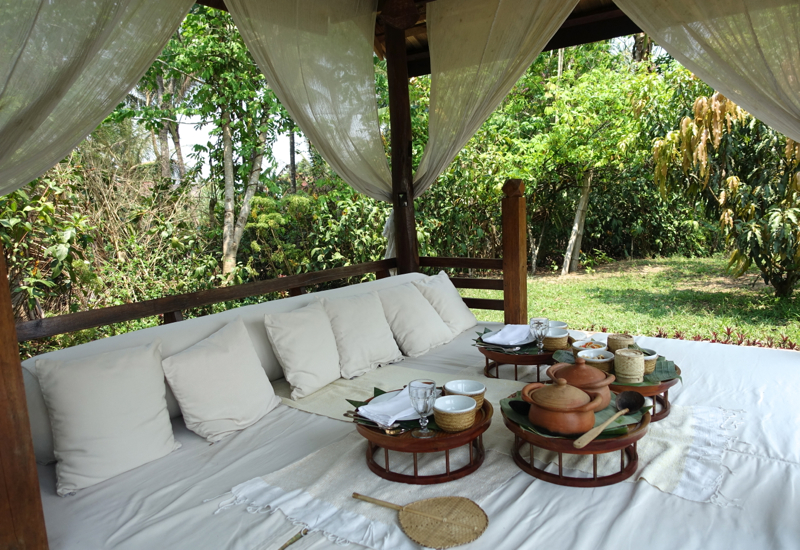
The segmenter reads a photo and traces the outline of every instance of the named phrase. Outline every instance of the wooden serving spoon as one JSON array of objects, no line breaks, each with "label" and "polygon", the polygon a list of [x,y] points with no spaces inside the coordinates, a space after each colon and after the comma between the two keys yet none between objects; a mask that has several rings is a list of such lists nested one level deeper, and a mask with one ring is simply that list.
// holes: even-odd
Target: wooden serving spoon
[{"label": "wooden serving spoon", "polygon": [[590,443],[598,436],[615,420],[621,416],[631,411],[635,411],[640,409],[645,405],[645,400],[643,396],[637,392],[633,391],[624,391],[617,395],[616,401],[616,405],[618,412],[601,424],[593,428],[573,442],[573,448],[581,449]]}]

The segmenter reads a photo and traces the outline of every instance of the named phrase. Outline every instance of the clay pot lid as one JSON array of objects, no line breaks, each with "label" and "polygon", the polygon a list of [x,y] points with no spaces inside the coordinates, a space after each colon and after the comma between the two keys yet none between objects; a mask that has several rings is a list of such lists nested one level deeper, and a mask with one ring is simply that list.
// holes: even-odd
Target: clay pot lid
[{"label": "clay pot lid", "polygon": [[577,357],[574,364],[564,363],[559,363],[547,369],[547,373],[552,379],[563,378],[571,385],[579,388],[597,385],[606,385],[604,383],[608,374],[595,367],[588,365],[583,357]]},{"label": "clay pot lid", "polygon": [[534,403],[551,410],[559,410],[568,411],[582,406],[588,403],[591,399],[589,395],[583,391],[573,386],[567,384],[566,380],[562,378],[558,378],[553,385],[546,385],[532,392],[530,396]]}]

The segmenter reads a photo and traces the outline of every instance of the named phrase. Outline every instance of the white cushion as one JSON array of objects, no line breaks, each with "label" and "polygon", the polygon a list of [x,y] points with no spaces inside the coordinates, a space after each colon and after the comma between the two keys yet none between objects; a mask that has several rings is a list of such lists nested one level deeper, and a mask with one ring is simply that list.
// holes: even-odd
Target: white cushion
[{"label": "white cushion", "polygon": [[114,351],[70,361],[40,359],[36,360],[36,372],[47,408],[53,434],[58,494],[63,496],[93,485],[166,455],[181,446],[174,439],[166,402],[166,387],[161,366],[160,340],[149,345]]},{"label": "white cushion", "polygon": [[330,383],[340,378],[339,356],[333,331],[328,317],[321,303],[316,302],[291,312],[265,315],[265,325],[270,342],[282,368],[286,379],[292,388],[291,399],[296,400],[307,396]]},{"label": "white cushion", "polygon": [[330,320],[338,351],[341,377],[349,379],[356,377],[376,368],[381,364],[391,363],[402,360],[402,354],[396,343],[389,325],[386,320],[380,299],[374,291],[357,296],[335,299],[323,299],[322,304]]},{"label": "white cushion", "polygon": [[397,342],[404,355],[411,357],[417,357],[440,345],[448,342],[454,338],[453,334],[433,307],[413,284],[408,283],[385,289],[378,292],[386,318]]},{"label": "white cushion", "polygon": [[250,426],[255,423],[280,403],[262,367],[242,319],[238,318],[221,329],[187,349],[162,361],[164,372],[181,408],[187,428],[212,442],[218,441],[226,436]]},{"label": "white cushion", "polygon": [[455,336],[476,325],[478,320],[464,302],[458,291],[444,271],[440,271],[437,275],[425,279],[412,282],[415,286],[430,303]]}]

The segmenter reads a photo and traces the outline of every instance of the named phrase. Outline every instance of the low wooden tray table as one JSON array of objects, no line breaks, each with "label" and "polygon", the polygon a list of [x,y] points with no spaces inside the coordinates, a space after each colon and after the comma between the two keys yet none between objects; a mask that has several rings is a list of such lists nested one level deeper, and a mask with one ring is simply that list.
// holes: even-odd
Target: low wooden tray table
[{"label": "low wooden tray table", "polygon": [[[651,418],[649,412],[644,414],[641,421],[628,431],[626,435],[610,438],[594,440],[581,450],[573,447],[574,440],[567,438],[550,438],[522,429],[519,425],[507,418],[501,410],[505,424],[515,435],[512,457],[520,469],[532,476],[555,484],[573,487],[601,487],[624,481],[634,474],[638,466],[637,442],[646,434]],[[563,470],[563,454],[593,455],[593,478],[566,476]],[[611,475],[597,476],[597,455],[616,451],[620,451],[620,471]],[[558,453],[558,474],[553,474],[535,466],[534,459],[534,447]],[[528,449],[528,459],[524,458],[520,450],[527,445]]]},{"label": "low wooden tray table", "polygon": [[[486,458],[482,439],[482,435],[490,426],[494,408],[488,400],[484,400],[483,407],[477,412],[474,425],[467,430],[455,433],[436,432],[434,437],[422,439],[413,437],[411,432],[393,436],[386,434],[380,429],[358,424],[357,431],[368,440],[366,457],[367,465],[373,473],[390,481],[422,485],[442,483],[462,478],[477,470]],[[418,454],[440,452],[444,451],[444,473],[432,475],[418,475]],[[411,475],[390,471],[389,450],[413,454],[414,474]],[[449,451],[465,445],[469,446],[470,459],[467,465],[451,471]],[[376,463],[375,455],[381,447],[383,449],[384,465]]]},{"label": "low wooden tray table", "polygon": [[[632,386],[612,383],[608,388],[615,393],[619,393],[625,391],[634,391],[646,397],[651,397],[653,400],[653,407],[652,422],[656,422],[661,420],[669,415],[671,407],[669,400],[668,393],[669,389],[679,381],[677,377],[672,379],[664,381],[659,384],[648,386]],[[676,366],[676,371],[679,377],[681,373],[680,368]],[[656,411],[658,404],[660,407],[657,413]]]},{"label": "low wooden tray table", "polygon": [[[485,356],[485,362],[484,375],[489,378],[499,378],[499,369],[500,365],[514,365],[514,381],[518,380],[518,365],[530,366],[549,365],[554,364],[553,355],[555,351],[545,351],[535,354],[513,354],[490,350],[478,346],[479,351]],[[539,369],[537,367],[537,382],[541,382]]]}]

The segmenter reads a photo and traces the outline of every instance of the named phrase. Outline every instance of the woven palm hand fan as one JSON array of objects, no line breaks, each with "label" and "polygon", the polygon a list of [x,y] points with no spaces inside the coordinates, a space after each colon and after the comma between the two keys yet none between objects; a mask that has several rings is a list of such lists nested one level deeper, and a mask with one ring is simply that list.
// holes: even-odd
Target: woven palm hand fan
[{"label": "woven palm hand fan", "polygon": [[425,547],[443,549],[469,543],[480,537],[488,526],[488,518],[485,512],[472,500],[462,497],[438,497],[418,501],[402,506],[354,493],[354,498],[399,511],[398,518],[404,532],[415,542]]}]

